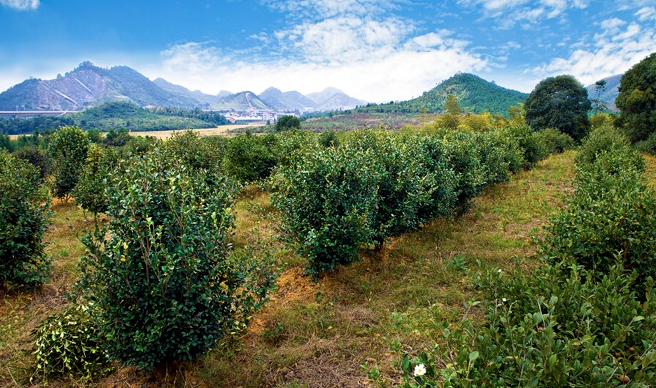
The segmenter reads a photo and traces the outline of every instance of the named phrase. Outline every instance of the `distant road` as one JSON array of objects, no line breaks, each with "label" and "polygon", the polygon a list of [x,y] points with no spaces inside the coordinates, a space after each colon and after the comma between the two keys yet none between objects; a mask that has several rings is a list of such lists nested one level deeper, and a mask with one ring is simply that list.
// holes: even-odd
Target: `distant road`
[{"label": "distant road", "polygon": [[25,117],[48,116],[60,116],[69,113],[78,113],[78,111],[73,111],[68,110],[64,111],[0,111],[0,118]]}]

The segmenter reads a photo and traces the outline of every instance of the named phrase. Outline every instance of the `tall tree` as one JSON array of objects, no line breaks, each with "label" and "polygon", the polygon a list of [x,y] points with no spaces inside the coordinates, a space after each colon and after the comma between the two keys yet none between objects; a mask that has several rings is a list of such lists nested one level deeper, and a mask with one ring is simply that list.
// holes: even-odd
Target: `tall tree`
[{"label": "tall tree", "polygon": [[607,109],[606,104],[601,98],[601,94],[606,91],[606,87],[607,81],[605,80],[600,80],[595,83],[595,90],[597,94],[596,98],[592,101],[594,106],[594,113],[596,114]]},{"label": "tall tree", "polygon": [[580,140],[586,135],[590,125],[587,113],[592,107],[588,97],[587,91],[580,82],[570,74],[547,78],[540,82],[531,93],[525,102],[526,122],[535,130],[547,128],[554,128],[570,135],[575,139]]},{"label": "tall tree", "polygon": [[656,131],[656,52],[652,54],[634,66],[624,74],[620,82],[619,90],[619,94],[616,100],[616,104],[621,113],[618,122],[633,142],[645,140]]}]

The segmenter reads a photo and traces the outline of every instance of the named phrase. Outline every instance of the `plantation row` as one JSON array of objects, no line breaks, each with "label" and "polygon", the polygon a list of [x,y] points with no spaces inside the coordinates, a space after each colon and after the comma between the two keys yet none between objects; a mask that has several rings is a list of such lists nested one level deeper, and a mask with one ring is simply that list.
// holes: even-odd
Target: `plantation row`
[{"label": "plantation row", "polygon": [[[465,320],[460,326],[441,323],[436,332],[441,334],[443,343],[416,355],[405,354],[398,348],[405,387],[495,387],[499,386],[572,387],[653,386],[656,382],[656,307],[653,302],[656,297],[654,259],[656,252],[656,193],[644,183],[644,161],[623,134],[610,127],[601,127],[587,136],[577,156],[577,175],[574,192],[568,196],[566,206],[553,217],[537,247],[541,265],[533,271],[524,270],[525,262],[516,257],[516,266],[508,273],[489,268],[476,276],[475,284],[487,295],[483,309],[487,320],[480,326]],[[369,370],[370,375],[376,376],[375,370]]]},{"label": "plantation row", "polygon": [[526,127],[511,127],[479,133],[464,131],[449,131],[439,130],[431,134],[415,135],[392,133],[354,132],[342,140],[339,147],[311,148],[298,152],[291,162],[280,167],[273,179],[273,204],[280,210],[284,234],[301,255],[309,258],[308,272],[315,275],[333,270],[336,265],[345,264],[357,259],[360,247],[372,246],[379,250],[388,239],[418,228],[423,224],[439,217],[447,217],[465,210],[472,199],[486,187],[508,180],[512,173],[531,166],[551,153],[563,150],[574,143],[568,136],[552,130],[534,132]]},{"label": "plantation row", "polygon": [[[66,126],[55,133],[49,145],[54,162],[53,192],[60,197],[72,193],[77,203],[93,213],[104,213],[109,220],[82,239],[88,252],[81,260],[81,278],[72,291],[72,305],[67,311],[44,321],[36,333],[37,367],[45,374],[79,374],[90,377],[106,371],[109,359],[148,370],[175,360],[190,359],[205,352],[216,340],[239,328],[264,301],[274,281],[273,263],[244,250],[232,250],[228,237],[233,226],[231,207],[238,186],[222,172],[236,161],[217,157],[221,151],[212,143],[189,132],[143,150],[90,145],[82,130]],[[389,238],[417,228],[426,221],[464,210],[475,195],[488,186],[509,179],[510,174],[570,145],[572,140],[556,131],[534,132],[523,126],[479,133],[446,131],[391,133],[367,131],[348,133],[339,138],[293,132],[263,137],[243,136],[231,143],[256,142],[278,152],[270,182],[288,243],[308,258],[308,272],[317,275],[354,260],[360,247],[380,246]],[[47,224],[47,193],[34,166],[1,152],[3,200],[2,256],[13,258],[2,262],[1,281],[7,284],[37,284],[46,280],[51,260],[45,256],[42,241]],[[59,334],[65,333],[71,346],[61,347]],[[252,169],[255,158],[240,165]],[[83,164],[74,164],[87,151]]]}]

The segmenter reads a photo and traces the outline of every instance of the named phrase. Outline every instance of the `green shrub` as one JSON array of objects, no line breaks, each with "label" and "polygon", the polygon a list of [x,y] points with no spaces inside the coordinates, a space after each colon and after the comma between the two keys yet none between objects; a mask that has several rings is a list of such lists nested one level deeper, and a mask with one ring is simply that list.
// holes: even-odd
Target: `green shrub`
[{"label": "green shrub", "polygon": [[641,164],[643,162],[639,155],[633,151],[628,137],[619,130],[611,126],[602,126],[591,131],[587,137],[583,139],[576,158],[576,163],[580,165],[585,164],[593,163],[599,154],[605,153],[611,151],[619,151],[627,154],[634,153],[636,157],[636,163]]},{"label": "green shrub", "polygon": [[375,158],[372,162],[380,165],[381,174],[377,183],[378,188],[376,209],[371,228],[374,232],[373,239],[378,246],[391,237],[399,236],[406,232],[419,228],[421,223],[429,221],[437,217],[450,215],[455,203],[455,193],[453,187],[454,173],[450,170],[440,142],[423,137],[412,136],[406,137],[389,134],[379,134],[369,131],[364,131],[350,139],[349,147],[364,147],[372,152]]},{"label": "green shrub", "polygon": [[56,376],[64,376],[75,379],[92,379],[101,377],[111,370],[108,357],[100,347],[99,340],[100,333],[89,315],[85,306],[73,305],[62,313],[50,316],[40,322],[39,326],[33,332],[36,348],[35,352],[37,373],[42,374],[44,378]]},{"label": "green shrub", "polygon": [[554,218],[546,229],[547,233],[539,247],[540,252],[555,261],[573,260],[589,269],[595,268],[604,273],[613,263],[619,251],[625,269],[639,271],[641,280],[650,275],[656,278],[656,198],[653,191],[644,183],[639,169],[635,165],[634,153],[627,154],[622,148],[597,155],[597,159],[593,163],[581,166],[578,170],[575,192],[569,197],[567,206]]},{"label": "green shrub", "polygon": [[322,132],[319,137],[319,144],[320,144],[324,147],[335,147],[339,146],[339,140],[335,131],[331,130],[323,132]]},{"label": "green shrub", "polygon": [[205,169],[218,172],[223,160],[223,156],[222,149],[203,139],[195,132],[189,130],[182,132],[176,132],[163,144],[163,149],[167,157],[176,159],[188,166],[195,169]]},{"label": "green shrub", "polygon": [[445,344],[412,357],[404,355],[401,360],[401,368],[406,387],[548,387],[605,387],[622,386],[629,382],[634,386],[653,386],[656,382],[656,351],[653,347],[656,337],[656,291],[651,280],[646,302],[639,302],[631,287],[638,273],[627,274],[621,266],[614,266],[600,279],[592,272],[576,266],[559,263],[541,267],[530,273],[523,273],[520,265],[510,274],[489,273],[481,284],[482,288],[490,291],[489,301],[485,307],[487,321],[480,328],[465,320],[459,329],[439,323],[436,332],[443,333]]},{"label": "green shrub", "polygon": [[38,169],[40,179],[44,180],[46,176],[50,173],[51,167],[51,162],[49,157],[43,149],[32,145],[22,147],[14,151],[12,154],[15,157],[23,160],[30,163]]},{"label": "green shrub", "polygon": [[0,284],[26,284],[31,285],[41,283],[47,280],[51,260],[47,256],[44,250],[46,245],[43,240],[48,224],[50,199],[40,185],[37,168],[28,163],[13,157],[4,150],[0,150]]},{"label": "green shrub", "polygon": [[548,147],[542,136],[540,136],[541,131],[534,131],[529,127],[525,125],[521,126],[516,126],[509,128],[506,132],[517,141],[520,148],[523,152],[523,161],[522,168],[529,169],[535,166],[538,162],[547,158],[551,152]]},{"label": "green shrub", "polygon": [[447,156],[449,165],[453,170],[455,174],[455,192],[457,196],[456,206],[467,209],[472,199],[480,193],[487,186],[487,178],[478,153],[473,151],[472,145],[474,137],[472,132],[457,131],[450,134],[444,138],[445,155]]},{"label": "green shrub", "polygon": [[55,178],[54,185],[54,195],[58,198],[68,198],[78,181],[79,175],[82,171],[87,154],[89,145],[89,141],[87,136],[83,129],[75,126],[60,127],[51,137],[49,147],[49,151],[53,161]]},{"label": "green shrub", "polygon": [[157,151],[120,166],[120,173],[107,190],[109,224],[83,239],[89,253],[82,259],[82,276],[78,285],[80,294],[88,303],[91,315],[105,341],[101,344],[110,358],[123,364],[151,370],[159,365],[177,360],[190,359],[205,352],[215,341],[244,323],[252,311],[260,305],[271,282],[268,264],[243,257],[231,257],[228,236],[233,224],[233,217],[230,212],[234,190],[227,179],[203,170],[196,171],[176,161],[167,160]]},{"label": "green shrub", "polygon": [[108,202],[105,189],[110,184],[114,174],[113,173],[120,160],[119,152],[113,148],[104,148],[92,143],[88,151],[86,161],[78,181],[72,193],[76,203],[85,210],[96,214],[105,212],[107,210]]},{"label": "green shrub", "polygon": [[373,242],[373,219],[377,202],[377,183],[382,172],[371,151],[345,145],[338,148],[327,148],[301,154],[290,166],[281,166],[273,184],[275,192],[272,197],[272,203],[281,211],[282,231],[286,239],[302,255],[308,257],[309,261],[307,272],[314,275],[332,271],[336,265],[350,263],[358,258],[358,249],[361,245]]},{"label": "green shrub", "polygon": [[556,129],[548,128],[535,132],[535,135],[538,139],[538,141],[542,142],[545,146],[547,153],[551,154],[556,153],[562,153],[567,150],[574,148],[575,144],[574,139],[570,136]]},{"label": "green shrub", "polygon": [[290,115],[286,115],[278,118],[276,122],[274,127],[274,131],[279,132],[290,130],[296,130],[301,128],[301,122],[299,118],[295,116]]},{"label": "green shrub", "polygon": [[249,133],[245,135],[239,135],[234,137],[229,140],[226,146],[224,162],[224,168],[227,174],[237,180],[243,182],[251,182],[267,178],[271,173],[272,169],[277,165],[277,157],[273,153],[270,147],[266,142],[270,142],[270,138],[256,136]]},{"label": "green shrub", "polygon": [[656,156],[656,131],[649,136],[646,140],[637,142],[634,146],[638,151],[646,153],[651,155]]}]

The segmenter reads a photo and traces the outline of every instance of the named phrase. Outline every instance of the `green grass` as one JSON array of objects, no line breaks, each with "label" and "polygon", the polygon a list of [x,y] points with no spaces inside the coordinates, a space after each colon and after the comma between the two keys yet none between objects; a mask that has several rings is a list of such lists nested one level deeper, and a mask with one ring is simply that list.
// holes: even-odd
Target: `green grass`
[{"label": "green grass", "polygon": [[[538,236],[550,213],[563,204],[563,195],[572,189],[574,152],[553,156],[530,171],[519,173],[508,182],[486,190],[462,218],[436,220],[418,231],[393,240],[379,253],[363,250],[361,261],[314,282],[302,275],[303,260],[282,245],[275,233],[276,211],[271,207],[268,193],[254,189],[245,191],[234,207],[237,217],[237,227],[233,242],[237,249],[253,247],[262,254],[266,250],[275,257],[282,272],[277,289],[264,309],[253,317],[247,330],[219,343],[202,359],[181,364],[151,380],[128,368],[121,369],[96,385],[101,387],[122,386],[259,387],[358,387],[367,383],[367,375],[361,365],[376,366],[387,383],[398,382],[397,355],[390,347],[395,342],[411,353],[428,347],[439,340],[437,328],[440,324],[459,325],[464,319],[480,323],[482,316],[475,302],[481,297],[471,278],[483,268],[509,268],[515,264],[513,256],[530,256],[534,251],[532,238]],[[0,305],[0,386],[28,386],[33,369],[31,329],[44,317],[63,308],[65,293],[79,276],[76,264],[85,251],[78,237],[93,224],[74,205],[54,205],[55,217],[47,239],[52,242],[48,249],[55,261],[51,281],[36,292],[17,292],[2,296]],[[74,381],[50,381],[49,386],[78,386]],[[648,161],[648,166],[656,166],[656,159]]]}]

